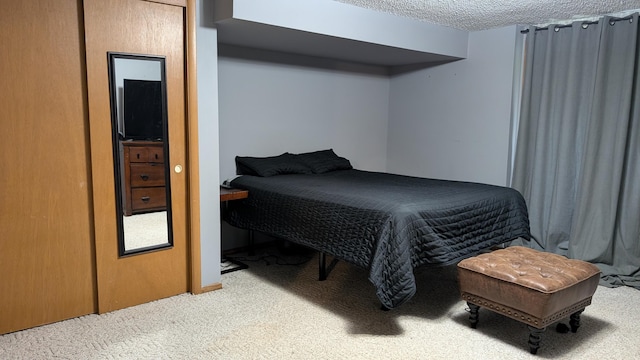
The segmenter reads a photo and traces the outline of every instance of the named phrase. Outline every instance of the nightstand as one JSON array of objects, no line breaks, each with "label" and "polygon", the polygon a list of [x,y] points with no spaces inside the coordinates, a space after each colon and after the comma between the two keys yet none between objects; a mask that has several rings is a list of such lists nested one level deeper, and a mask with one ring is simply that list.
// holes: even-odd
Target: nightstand
[{"label": "nightstand", "polygon": [[225,202],[234,200],[243,199],[248,197],[248,191],[246,190],[230,188],[226,188],[221,186],[220,189],[220,200],[221,202]]},{"label": "nightstand", "polygon": [[[222,187],[221,185],[220,190],[220,202],[225,204],[221,211],[225,211],[228,205],[229,201],[244,199],[248,197],[249,193],[247,190]],[[221,271],[221,274],[223,274],[234,271],[248,268],[248,265],[242,262],[227,257],[223,257],[221,261],[224,262],[229,262],[234,264],[238,266],[237,267]],[[254,252],[252,251],[253,245],[253,238],[254,237],[250,236],[249,247],[249,253],[250,255]]]}]

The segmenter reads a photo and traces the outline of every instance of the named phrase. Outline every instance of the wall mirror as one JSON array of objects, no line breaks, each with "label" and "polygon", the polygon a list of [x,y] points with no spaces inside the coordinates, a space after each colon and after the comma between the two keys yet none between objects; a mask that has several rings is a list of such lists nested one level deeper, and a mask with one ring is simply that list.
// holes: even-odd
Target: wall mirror
[{"label": "wall mirror", "polygon": [[169,167],[169,149],[165,68],[165,57],[108,52],[112,129],[112,144],[113,148],[119,257],[168,248],[173,246]]}]

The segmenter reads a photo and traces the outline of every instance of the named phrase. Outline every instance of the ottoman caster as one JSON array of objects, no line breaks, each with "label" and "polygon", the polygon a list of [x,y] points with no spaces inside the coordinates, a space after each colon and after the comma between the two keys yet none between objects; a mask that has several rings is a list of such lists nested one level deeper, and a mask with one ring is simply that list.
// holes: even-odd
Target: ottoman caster
[{"label": "ottoman caster", "polygon": [[540,343],[542,334],[546,329],[546,327],[541,329],[536,328],[532,326],[528,325],[528,327],[530,332],[528,344],[529,344],[530,353],[534,355],[538,353],[537,352],[540,346]]},{"label": "ottoman caster", "polygon": [[566,325],[563,323],[558,323],[556,327],[557,332],[562,333],[567,333],[570,329],[575,334],[580,326],[580,316],[584,309],[578,311],[574,313],[570,316],[570,327]]},{"label": "ottoman caster", "polygon": [[572,333],[576,333],[578,329],[580,326],[580,316],[584,309],[583,309],[573,313],[570,317],[570,324]]},{"label": "ottoman caster", "polygon": [[469,317],[471,328],[475,329],[477,327],[479,312],[479,306],[468,302],[467,303],[470,312]]},{"label": "ottoman caster", "polygon": [[[530,331],[528,343],[531,354],[536,355],[540,345],[542,335],[545,331],[546,327],[542,328],[538,328],[528,325],[529,333]],[[469,319],[471,328],[476,329],[479,318],[479,312],[480,306],[471,303],[467,303],[470,312]],[[582,310],[571,315],[572,327],[572,332],[576,333],[573,326],[574,316],[577,322],[576,331],[579,326],[579,317]]]},{"label": "ottoman caster", "polygon": [[[528,343],[530,348],[530,353],[534,355],[536,354],[540,344],[542,333],[547,329],[545,328],[539,329],[532,326],[528,325],[529,331],[530,329],[530,334]],[[570,317],[570,324],[572,333],[576,333],[580,325],[580,316],[584,309],[574,312]]]}]

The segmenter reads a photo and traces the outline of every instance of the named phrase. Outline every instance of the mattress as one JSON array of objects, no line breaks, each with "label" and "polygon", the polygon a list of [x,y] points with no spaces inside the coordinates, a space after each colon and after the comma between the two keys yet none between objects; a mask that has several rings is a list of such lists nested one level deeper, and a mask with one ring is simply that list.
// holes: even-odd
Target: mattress
[{"label": "mattress", "polygon": [[261,232],[315,249],[365,269],[383,306],[390,309],[400,306],[415,294],[416,286],[413,270],[418,267],[451,265],[493,246],[505,243],[517,238],[529,239],[529,224],[526,203],[519,192],[510,188],[484,184],[421,178],[378,172],[349,169],[317,174],[289,174],[266,177],[243,175],[230,182],[233,187],[249,190],[249,198],[229,203],[224,220],[236,227]]}]

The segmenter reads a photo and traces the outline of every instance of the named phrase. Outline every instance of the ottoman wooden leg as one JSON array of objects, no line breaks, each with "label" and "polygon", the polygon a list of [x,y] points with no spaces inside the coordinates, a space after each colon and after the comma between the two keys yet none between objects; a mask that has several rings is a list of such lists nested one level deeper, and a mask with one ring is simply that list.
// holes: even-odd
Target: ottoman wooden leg
[{"label": "ottoman wooden leg", "polygon": [[541,329],[536,328],[532,326],[528,325],[528,327],[530,331],[529,341],[530,353],[536,355],[537,351],[540,346],[541,337],[542,333],[546,330],[546,327]]},{"label": "ottoman wooden leg", "polygon": [[471,327],[475,329],[477,327],[478,319],[479,306],[471,303],[467,301],[467,304],[470,310],[469,320],[470,320]]},{"label": "ottoman wooden leg", "polygon": [[578,329],[580,326],[580,318],[581,314],[584,310],[585,309],[581,309],[570,316],[570,324],[572,333],[576,333]]}]

